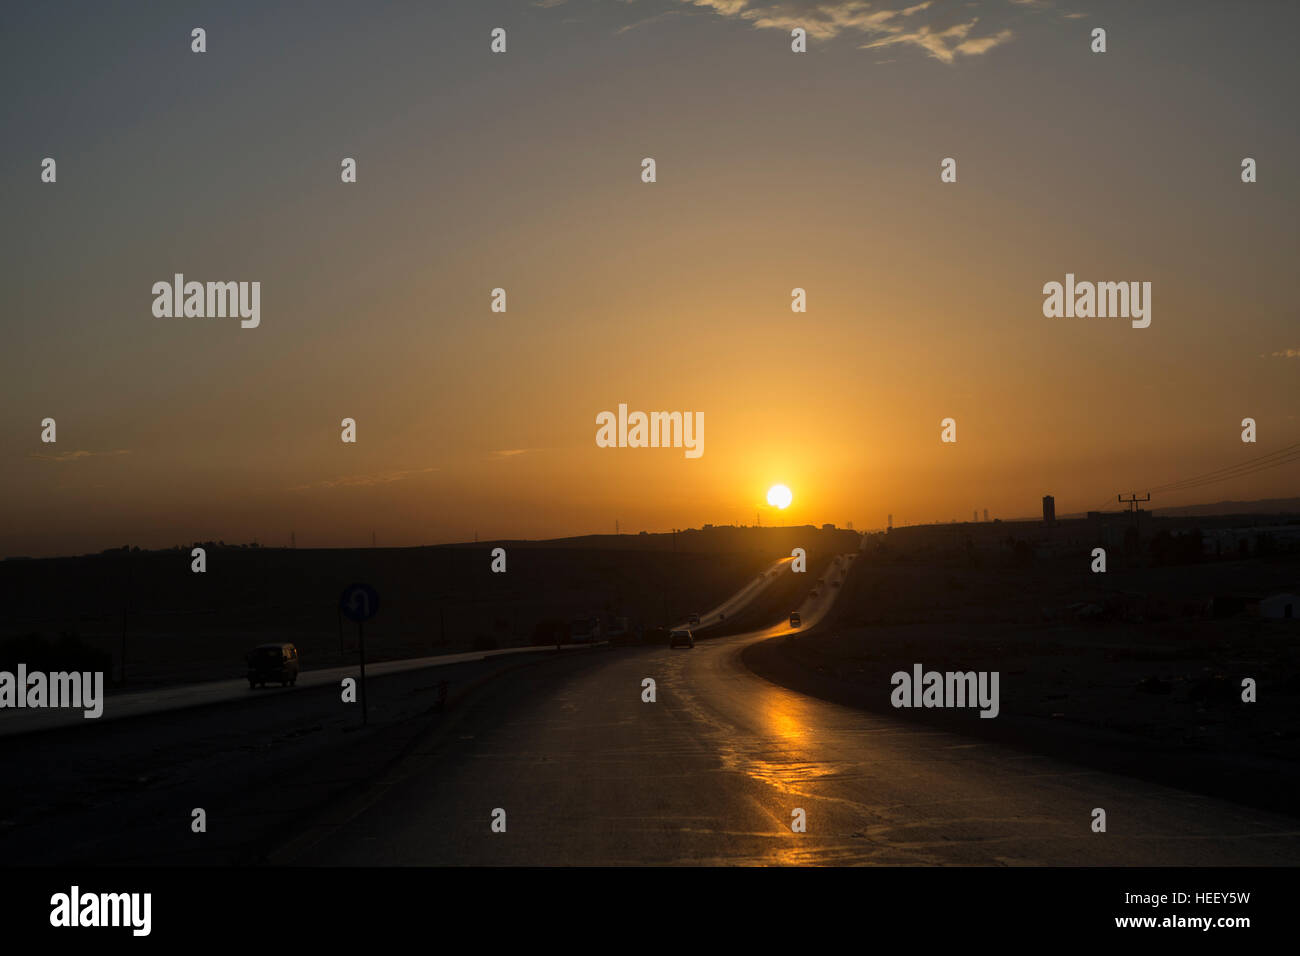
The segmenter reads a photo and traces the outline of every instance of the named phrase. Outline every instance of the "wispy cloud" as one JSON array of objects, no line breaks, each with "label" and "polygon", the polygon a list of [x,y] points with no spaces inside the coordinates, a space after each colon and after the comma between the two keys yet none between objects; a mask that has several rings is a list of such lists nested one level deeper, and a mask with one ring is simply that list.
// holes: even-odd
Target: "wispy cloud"
[{"label": "wispy cloud", "polygon": [[36,453],[30,453],[28,457],[39,460],[54,462],[63,462],[74,461],[92,457],[110,457],[130,454],[130,450],[124,449],[107,451],[100,451],[78,450],[51,455]]},{"label": "wispy cloud", "polygon": [[657,22],[673,18],[678,15],[679,11],[675,10],[669,10],[633,22],[620,27],[615,31],[615,35],[620,35],[635,29]]},{"label": "wispy cloud", "polygon": [[524,455],[532,449],[506,449],[504,450],[496,450],[491,453],[495,460],[504,460]]},{"label": "wispy cloud", "polygon": [[438,471],[435,467],[428,468],[395,470],[376,474],[354,475],[322,480],[290,487],[286,490],[295,492],[321,488],[356,487],[371,487],[405,480],[414,476]]},{"label": "wispy cloud", "polygon": [[1272,357],[1289,358],[1300,358],[1300,348],[1289,348],[1271,353]]},{"label": "wispy cloud", "polygon": [[[802,27],[810,38],[829,39],[845,34],[861,34],[866,41],[860,48],[873,49],[900,45],[917,47],[941,62],[952,63],[958,58],[978,56],[1012,39],[1015,34],[1010,28],[979,29],[980,18],[967,13],[957,16],[949,5],[939,6],[932,0],[909,4],[898,2],[882,3],[865,0],[680,0],[684,3],[710,10],[720,16],[748,21],[757,29],[776,29],[787,31]],[[1029,0],[1017,6],[1038,6],[1045,0]]]},{"label": "wispy cloud", "polygon": [[972,56],[979,55],[1013,38],[1014,34],[1009,28],[993,34],[971,35],[980,20],[976,17],[968,21],[955,23],[939,28],[926,24],[895,32],[863,45],[863,49],[874,49],[898,45],[909,45],[919,47],[944,63],[951,63],[959,56]]}]

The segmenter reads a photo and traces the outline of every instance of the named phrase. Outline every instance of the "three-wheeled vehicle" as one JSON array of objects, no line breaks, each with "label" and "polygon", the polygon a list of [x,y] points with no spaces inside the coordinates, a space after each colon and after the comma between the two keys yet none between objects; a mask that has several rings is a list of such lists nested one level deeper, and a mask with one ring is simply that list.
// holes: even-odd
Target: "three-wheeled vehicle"
[{"label": "three-wheeled vehicle", "polygon": [[297,648],[291,643],[268,643],[257,646],[247,654],[246,659],[250,689],[273,682],[277,682],[284,686],[294,685],[299,672],[299,658]]}]

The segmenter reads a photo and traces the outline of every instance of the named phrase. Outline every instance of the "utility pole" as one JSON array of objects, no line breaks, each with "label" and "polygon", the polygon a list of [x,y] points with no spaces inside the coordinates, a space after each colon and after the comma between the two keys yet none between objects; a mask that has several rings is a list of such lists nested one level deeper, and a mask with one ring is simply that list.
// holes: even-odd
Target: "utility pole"
[{"label": "utility pole", "polygon": [[364,636],[364,623],[359,621],[358,628],[360,663],[360,677],[363,725],[368,724],[368,695],[366,689],[365,667],[366,663],[366,654]]},{"label": "utility pole", "polygon": [[1151,497],[1149,493],[1143,498],[1138,498],[1135,493],[1126,499],[1121,495],[1117,496],[1120,503],[1128,503],[1131,505],[1130,510],[1131,515],[1137,513],[1136,503],[1150,501]]},{"label": "utility pole", "polygon": [[[671,627],[673,610],[675,610],[679,573],[676,558],[677,553],[676,544],[677,529],[673,528],[672,532],[673,554],[673,559],[670,570],[669,583],[669,594],[665,596],[665,605],[666,615],[665,626]],[[670,610],[670,598],[672,607]]]},{"label": "utility pole", "polygon": [[125,550],[127,583],[123,599],[122,616],[121,646],[120,653],[121,660],[120,675],[121,684],[125,685],[127,678],[127,645],[128,623],[128,609],[131,604],[131,598],[133,590],[133,566],[129,545]]}]

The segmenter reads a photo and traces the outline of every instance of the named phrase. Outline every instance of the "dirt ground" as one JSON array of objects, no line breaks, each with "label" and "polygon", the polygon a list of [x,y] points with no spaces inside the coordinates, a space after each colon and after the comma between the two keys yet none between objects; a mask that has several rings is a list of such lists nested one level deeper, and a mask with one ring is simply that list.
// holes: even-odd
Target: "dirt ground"
[{"label": "dirt ground", "polygon": [[305,668],[336,666],[356,659],[356,626],[338,615],[339,594],[352,581],[365,581],[380,592],[380,613],[365,627],[368,658],[373,661],[532,643],[539,621],[567,621],[577,614],[628,617],[632,626],[655,626],[719,603],[780,555],[755,549],[731,553],[640,551],[619,549],[519,547],[508,550],[506,574],[492,574],[489,544],[480,547],[354,550],[220,549],[209,552],[207,573],[191,574],[189,554],[176,551],[105,555],[0,564],[0,590],[21,596],[22,613],[0,624],[0,639],[37,633],[50,639],[72,633],[89,646],[111,654],[113,676],[120,666],[125,625],[127,670],[130,686],[239,677],[243,672],[243,656],[250,647],[269,640],[295,642]]},{"label": "dirt ground", "polygon": [[[849,579],[836,619],[816,632],[757,651],[755,669],[775,680],[846,703],[911,719],[932,719],[976,735],[992,734],[1053,748],[1065,757],[1126,739],[1156,759],[1190,754],[1300,771],[1300,620],[1267,620],[1242,613],[1216,619],[1210,615],[1208,597],[1233,591],[1293,591],[1300,578],[1300,559],[1293,557],[1180,567],[1130,569],[1114,576],[1080,573],[1078,559],[1036,563],[1033,567],[973,566],[966,562],[897,563],[862,559]],[[961,713],[892,708],[890,675],[918,663],[927,671],[999,671],[1001,713],[995,720],[979,719],[974,710]],[[1256,703],[1241,700],[1245,678],[1256,681]]]}]

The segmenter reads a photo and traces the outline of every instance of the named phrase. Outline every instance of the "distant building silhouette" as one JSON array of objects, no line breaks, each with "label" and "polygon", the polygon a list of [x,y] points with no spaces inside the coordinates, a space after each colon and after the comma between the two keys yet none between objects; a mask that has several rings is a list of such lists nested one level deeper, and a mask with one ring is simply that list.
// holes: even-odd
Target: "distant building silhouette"
[{"label": "distant building silhouette", "polygon": [[1054,497],[1050,495],[1046,495],[1042,499],[1043,520],[1045,524],[1051,525],[1055,523],[1055,512]]}]

